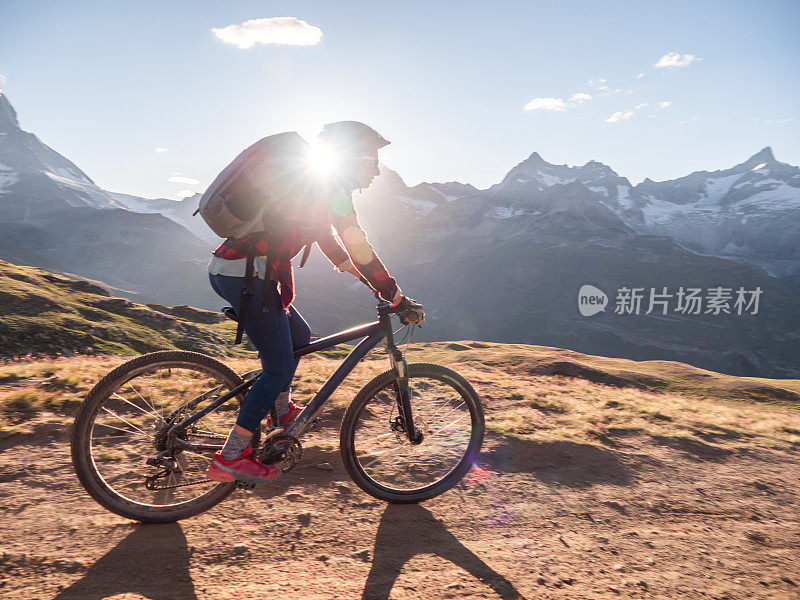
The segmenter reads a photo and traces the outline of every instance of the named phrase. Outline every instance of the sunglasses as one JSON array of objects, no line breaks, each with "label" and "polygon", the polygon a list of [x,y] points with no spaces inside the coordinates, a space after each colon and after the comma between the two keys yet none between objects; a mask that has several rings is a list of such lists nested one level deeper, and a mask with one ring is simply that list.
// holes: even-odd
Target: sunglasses
[{"label": "sunglasses", "polygon": [[367,156],[363,156],[359,159],[364,162],[363,163],[368,165],[372,167],[373,169],[378,167],[379,163],[379,159],[377,157]]}]

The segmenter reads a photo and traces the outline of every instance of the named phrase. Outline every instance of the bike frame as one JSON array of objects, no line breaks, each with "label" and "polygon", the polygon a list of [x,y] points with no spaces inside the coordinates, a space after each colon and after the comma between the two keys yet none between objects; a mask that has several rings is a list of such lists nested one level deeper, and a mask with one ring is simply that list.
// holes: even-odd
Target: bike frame
[{"label": "bike frame", "polygon": [[[385,338],[391,365],[396,375],[395,384],[400,422],[399,427],[413,444],[421,443],[422,433],[414,427],[410,401],[407,364],[394,340],[391,317],[394,311],[387,302],[383,302],[377,306],[379,320],[363,324],[317,340],[294,350],[295,359],[353,340],[365,338],[353,348],[296,419],[286,430],[285,434],[298,438],[307,430],[315,413],[319,410],[360,361]],[[223,447],[218,445],[192,444],[179,438],[178,434],[234,397],[250,388],[259,376],[261,371],[255,371],[254,376],[218,398],[202,409],[188,416],[170,428],[167,438],[167,450],[161,453],[166,456],[176,449],[184,449],[196,452],[214,451]],[[189,401],[188,406],[199,403],[207,393]],[[273,423],[277,421],[273,406]]]}]

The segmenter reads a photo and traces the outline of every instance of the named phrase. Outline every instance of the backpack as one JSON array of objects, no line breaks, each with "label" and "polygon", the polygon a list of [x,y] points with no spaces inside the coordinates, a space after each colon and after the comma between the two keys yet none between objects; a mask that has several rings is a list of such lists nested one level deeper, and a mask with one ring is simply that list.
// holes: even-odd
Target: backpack
[{"label": "backpack", "polygon": [[[241,238],[250,234],[265,231],[272,237],[290,230],[304,229],[310,232],[309,239],[313,239],[325,223],[319,209],[313,187],[309,181],[305,161],[308,151],[308,145],[297,132],[287,132],[263,138],[240,153],[215,179],[200,199],[199,207],[193,214],[199,214],[213,231],[222,238]],[[244,285],[240,306],[235,344],[241,343],[249,300],[254,295],[253,278],[254,255],[248,252]],[[312,244],[307,244],[304,249],[300,267],[304,266]],[[272,264],[272,256],[267,256],[267,266]],[[265,293],[263,310],[267,310]],[[264,285],[271,279],[268,272]]]},{"label": "backpack", "polygon": [[240,238],[252,233],[271,230],[284,231],[289,224],[293,227],[312,227],[318,225],[309,206],[302,202],[303,185],[306,181],[304,158],[308,155],[308,145],[295,131],[265,137],[243,151],[226,167],[218,175],[203,195],[196,211],[216,234],[223,238]]}]

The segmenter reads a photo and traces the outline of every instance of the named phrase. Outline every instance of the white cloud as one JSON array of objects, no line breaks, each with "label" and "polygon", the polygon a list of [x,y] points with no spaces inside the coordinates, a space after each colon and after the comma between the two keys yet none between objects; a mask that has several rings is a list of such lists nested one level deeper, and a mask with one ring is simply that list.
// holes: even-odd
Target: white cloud
[{"label": "white cloud", "polygon": [[769,120],[765,120],[764,123],[768,125],[775,125],[787,123],[794,121],[794,118],[782,118],[784,119]]},{"label": "white cloud", "polygon": [[562,98],[548,97],[535,98],[527,103],[524,107],[524,111],[537,110],[544,110],[558,112],[563,112],[569,109],[579,106],[579,105],[592,99],[590,94],[583,92],[578,92],[569,97],[568,102],[570,103],[565,102]]},{"label": "white cloud", "polygon": [[234,45],[242,49],[249,49],[256,44],[305,45],[315,45],[319,43],[323,35],[322,30],[302,20],[292,17],[275,17],[249,20],[237,25],[232,25],[222,28],[211,28],[212,33],[224,43]]},{"label": "white cloud", "polygon": [[154,152],[158,154],[163,153],[168,151],[170,149],[163,147],[155,147],[154,150]]},{"label": "white cloud", "polygon": [[609,117],[605,121],[610,123],[617,122],[628,119],[632,117],[636,111],[646,108],[650,104],[646,102],[645,103],[641,103],[635,106],[629,110],[618,111],[614,113]]},{"label": "white cloud", "polygon": [[636,78],[640,79],[645,77],[645,73],[640,73],[636,76]]},{"label": "white cloud", "polygon": [[612,90],[608,84],[607,79],[603,78],[596,79],[588,80],[587,84],[589,88],[598,92],[615,93],[620,93],[624,91],[622,89],[618,89]]},{"label": "white cloud", "polygon": [[188,198],[189,197],[194,196],[196,192],[189,190],[183,190],[176,193],[175,196],[180,199]]},{"label": "white cloud", "polygon": [[167,181],[174,183],[181,183],[191,185],[197,185],[201,182],[193,178],[182,176],[175,174],[171,175]]},{"label": "white cloud", "polygon": [[539,110],[556,111],[561,112],[567,110],[567,105],[561,98],[548,97],[544,98],[535,98],[524,105],[524,111]]},{"label": "white cloud", "polygon": [[619,111],[614,113],[604,121],[611,123],[616,122],[623,120],[628,119],[634,115],[634,111]]},{"label": "white cloud", "polygon": [[580,92],[572,95],[569,100],[577,105],[583,102],[588,101],[592,99],[591,95],[587,93]]},{"label": "white cloud", "polygon": [[675,52],[670,52],[660,58],[658,62],[653,65],[657,68],[685,67],[695,62],[701,61],[703,59],[691,54],[682,54]]},{"label": "white cloud", "polygon": [[0,73],[0,84],[4,84],[6,82],[6,78],[4,74],[2,73]]},{"label": "white cloud", "polygon": [[690,123],[699,119],[699,115],[695,115],[688,119],[681,121],[677,122],[677,125],[682,126],[686,125]]},{"label": "white cloud", "polygon": [[656,108],[656,112],[660,111],[671,106],[672,102],[670,101],[660,101],[659,103],[658,101]]}]

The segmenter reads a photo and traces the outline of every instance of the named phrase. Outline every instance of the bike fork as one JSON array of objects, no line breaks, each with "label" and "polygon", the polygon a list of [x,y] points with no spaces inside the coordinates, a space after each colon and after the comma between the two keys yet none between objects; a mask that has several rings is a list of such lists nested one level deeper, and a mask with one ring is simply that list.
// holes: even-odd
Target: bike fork
[{"label": "bike fork", "polygon": [[408,377],[408,365],[401,352],[394,342],[391,327],[388,327],[386,346],[392,368],[395,374],[394,385],[399,413],[398,424],[411,443],[415,445],[421,443],[423,436],[422,432],[414,426],[409,382]]}]

